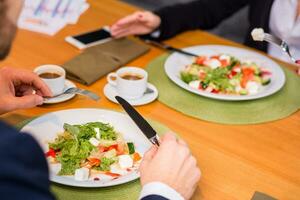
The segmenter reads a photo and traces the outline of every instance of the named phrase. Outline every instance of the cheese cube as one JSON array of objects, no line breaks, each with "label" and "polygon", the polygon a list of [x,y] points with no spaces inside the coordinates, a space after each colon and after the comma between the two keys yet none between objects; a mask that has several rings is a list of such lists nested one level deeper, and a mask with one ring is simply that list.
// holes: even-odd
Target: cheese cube
[{"label": "cheese cube", "polygon": [[118,162],[120,166],[121,169],[124,169],[129,168],[133,166],[133,160],[130,155],[120,155],[119,157],[118,155],[119,161],[120,162]]},{"label": "cheese cube", "polygon": [[87,168],[83,168],[85,167],[77,169],[75,171],[74,179],[80,181],[84,181],[88,180],[89,176],[89,169]]},{"label": "cheese cube", "polygon": [[97,139],[93,137],[89,139],[89,142],[94,146],[99,146],[100,143],[98,139],[97,141]]}]

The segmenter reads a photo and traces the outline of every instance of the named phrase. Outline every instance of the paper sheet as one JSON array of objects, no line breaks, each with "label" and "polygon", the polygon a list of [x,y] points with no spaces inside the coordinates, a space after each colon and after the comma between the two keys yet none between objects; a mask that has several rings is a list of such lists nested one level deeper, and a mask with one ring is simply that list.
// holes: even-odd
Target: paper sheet
[{"label": "paper sheet", "polygon": [[80,16],[89,8],[89,4],[84,0],[25,0],[24,6],[19,19],[18,24],[19,28],[50,35],[54,35],[68,24],[76,24]]}]

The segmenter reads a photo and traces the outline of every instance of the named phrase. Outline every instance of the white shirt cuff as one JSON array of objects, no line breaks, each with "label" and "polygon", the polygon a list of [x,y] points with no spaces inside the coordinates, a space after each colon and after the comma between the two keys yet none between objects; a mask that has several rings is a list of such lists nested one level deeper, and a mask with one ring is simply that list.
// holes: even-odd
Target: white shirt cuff
[{"label": "white shirt cuff", "polygon": [[175,190],[169,186],[163,183],[159,182],[150,182],[143,186],[142,190],[140,194],[140,198],[138,199],[141,199],[147,196],[152,195],[158,195],[168,199],[175,200],[184,200],[184,198]]},{"label": "white shirt cuff", "polygon": [[154,38],[159,38],[161,34],[161,32],[162,31],[158,30],[153,32],[149,35]]}]

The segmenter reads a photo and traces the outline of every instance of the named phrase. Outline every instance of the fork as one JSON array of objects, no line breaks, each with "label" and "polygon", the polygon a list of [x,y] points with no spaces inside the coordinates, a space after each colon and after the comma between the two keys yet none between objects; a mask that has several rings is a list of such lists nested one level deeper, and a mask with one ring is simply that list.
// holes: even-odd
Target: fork
[{"label": "fork", "polygon": [[86,96],[91,99],[96,101],[100,100],[100,97],[96,94],[88,90],[86,90],[74,87],[70,87],[72,88],[69,88],[62,93],[58,95],[48,98],[45,98],[45,100],[49,100],[51,98],[59,97],[66,94],[77,94],[81,95]]},{"label": "fork", "polygon": [[264,33],[264,40],[270,43],[272,43],[279,46],[284,52],[286,52],[292,61],[297,64],[300,64],[300,60],[297,60],[291,55],[288,44],[286,42],[275,36],[267,33]]}]

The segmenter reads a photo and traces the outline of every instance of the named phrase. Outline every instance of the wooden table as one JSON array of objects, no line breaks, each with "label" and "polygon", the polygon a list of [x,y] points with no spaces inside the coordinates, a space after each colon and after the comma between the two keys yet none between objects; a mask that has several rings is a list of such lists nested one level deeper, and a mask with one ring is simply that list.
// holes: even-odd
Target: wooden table
[{"label": "wooden table", "polygon": [[[193,199],[214,200],[249,200],[255,191],[261,191],[282,200],[300,200],[300,111],[287,118],[274,122],[257,125],[239,126],[222,125],[191,118],[177,112],[156,101],[148,105],[139,107],[138,110],[145,116],[160,121],[178,133],[187,141],[201,168],[203,175]],[[70,25],[53,37],[21,30],[18,33],[10,55],[0,66],[7,66],[32,69],[41,64],[62,64],[81,52],[63,41],[66,36],[76,34],[97,28],[114,22],[119,18],[133,12],[136,8],[114,0],[103,0],[99,1],[89,0],[91,7],[80,19],[77,25]],[[94,102],[78,96],[68,102],[13,112],[2,116],[3,119],[11,123],[15,124],[23,119],[62,109],[94,107],[95,108],[106,108],[119,109],[118,105],[112,103],[105,98],[102,91],[106,80],[103,78],[88,88],[102,96],[101,102]],[[201,31],[187,32],[167,41],[169,44],[180,47],[203,44],[222,44],[236,46],[242,46]],[[164,52],[156,48],[151,48],[150,52],[128,64],[131,65],[145,67],[149,61]],[[86,88],[85,86],[78,84],[79,87]]]}]

